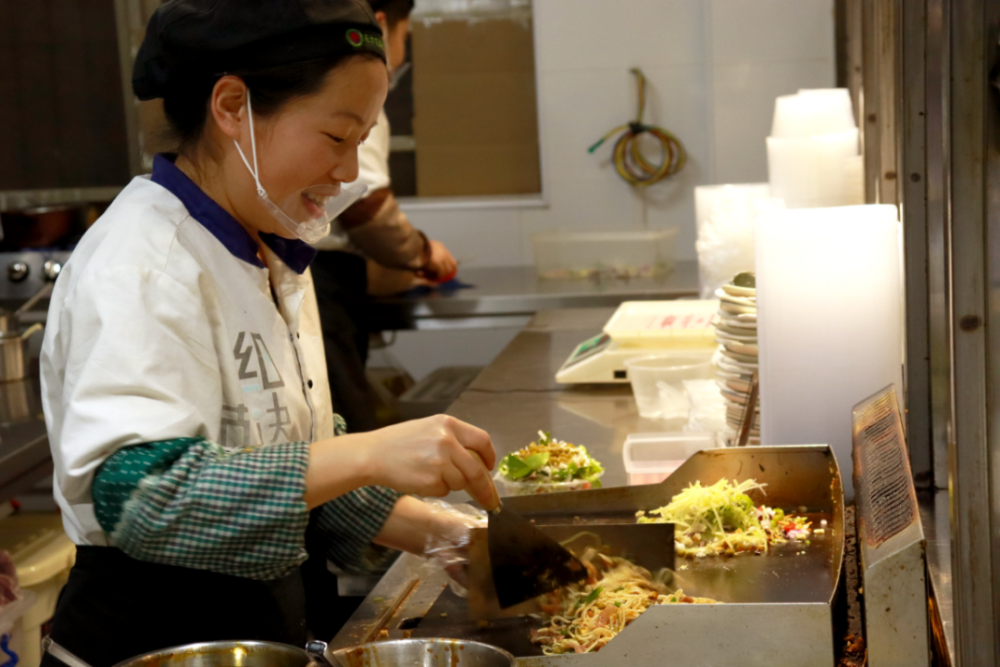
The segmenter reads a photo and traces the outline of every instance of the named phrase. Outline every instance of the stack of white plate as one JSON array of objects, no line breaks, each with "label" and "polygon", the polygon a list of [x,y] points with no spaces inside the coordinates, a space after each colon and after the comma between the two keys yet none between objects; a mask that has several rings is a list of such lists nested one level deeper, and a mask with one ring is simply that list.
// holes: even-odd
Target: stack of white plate
[{"label": "stack of white plate", "polygon": [[[715,320],[716,340],[720,345],[716,360],[716,380],[726,401],[727,438],[734,442],[745,412],[753,375],[759,368],[756,291],[754,274],[746,272],[737,275],[733,280],[716,291],[716,295],[720,300],[720,309]],[[748,444],[760,445],[760,412],[758,403],[754,406],[755,414]]]}]

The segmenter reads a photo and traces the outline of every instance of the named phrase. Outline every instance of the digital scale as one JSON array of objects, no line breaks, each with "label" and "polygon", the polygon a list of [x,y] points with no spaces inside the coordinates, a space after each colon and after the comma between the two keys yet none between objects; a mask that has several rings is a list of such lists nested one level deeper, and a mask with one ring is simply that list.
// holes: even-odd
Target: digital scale
[{"label": "digital scale", "polygon": [[602,333],[579,343],[556,374],[557,382],[568,384],[581,383],[625,383],[629,381],[625,361],[630,358],[662,352],[677,352],[683,354],[702,353],[709,358],[717,347],[712,320],[719,308],[719,300],[674,300],[670,301],[632,301],[622,303],[603,329]]}]

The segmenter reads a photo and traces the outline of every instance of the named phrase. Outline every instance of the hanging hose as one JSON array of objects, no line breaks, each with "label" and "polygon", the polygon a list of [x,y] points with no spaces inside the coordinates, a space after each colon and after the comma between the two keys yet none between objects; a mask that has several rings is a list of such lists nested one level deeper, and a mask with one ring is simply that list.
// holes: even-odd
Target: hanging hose
[{"label": "hanging hose", "polygon": [[[625,130],[614,146],[614,163],[619,176],[633,186],[647,186],[658,182],[679,172],[686,165],[687,155],[684,146],[673,134],[661,128],[643,123],[646,98],[646,79],[639,68],[629,70],[637,77],[639,108],[638,117],[636,121],[614,128],[587,150],[592,154],[607,140],[617,133]],[[659,166],[654,165],[642,155],[638,138],[644,133],[649,133],[660,142],[663,152],[663,161]]]}]

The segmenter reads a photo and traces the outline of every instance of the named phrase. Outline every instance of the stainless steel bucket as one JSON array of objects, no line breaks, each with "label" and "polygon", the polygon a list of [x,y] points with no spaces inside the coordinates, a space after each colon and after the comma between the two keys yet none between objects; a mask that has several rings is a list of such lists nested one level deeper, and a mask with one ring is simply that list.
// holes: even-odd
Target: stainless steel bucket
[{"label": "stainless steel bucket", "polygon": [[246,641],[221,641],[186,645],[162,650],[126,660],[114,667],[306,667],[312,663],[312,659],[304,650],[290,645],[268,642]]},{"label": "stainless steel bucket", "polygon": [[515,660],[514,656],[499,648],[478,642],[444,639],[408,639],[371,643],[326,653],[327,660],[335,665],[339,663],[345,667],[513,667]]}]

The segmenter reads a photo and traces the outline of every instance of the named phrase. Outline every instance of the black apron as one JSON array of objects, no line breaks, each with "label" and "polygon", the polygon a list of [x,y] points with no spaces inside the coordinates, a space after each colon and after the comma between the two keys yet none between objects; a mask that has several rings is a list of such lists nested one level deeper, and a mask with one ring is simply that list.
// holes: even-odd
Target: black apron
[{"label": "black apron", "polygon": [[346,420],[348,433],[370,432],[378,427],[375,398],[365,375],[365,365],[368,353],[368,323],[367,266],[364,258],[348,253],[336,251],[320,251],[311,266],[324,340],[328,376],[334,410]]},{"label": "black apron", "polygon": [[[167,647],[199,642],[227,640],[260,640],[280,642],[301,647],[307,642],[304,589],[299,571],[274,581],[260,581],[188,568],[137,561],[114,547],[77,546],[76,562],[58,602],[52,626],[51,638],[94,667],[110,667],[129,658]],[[61,662],[46,654],[42,661],[43,667],[64,667]]]}]

